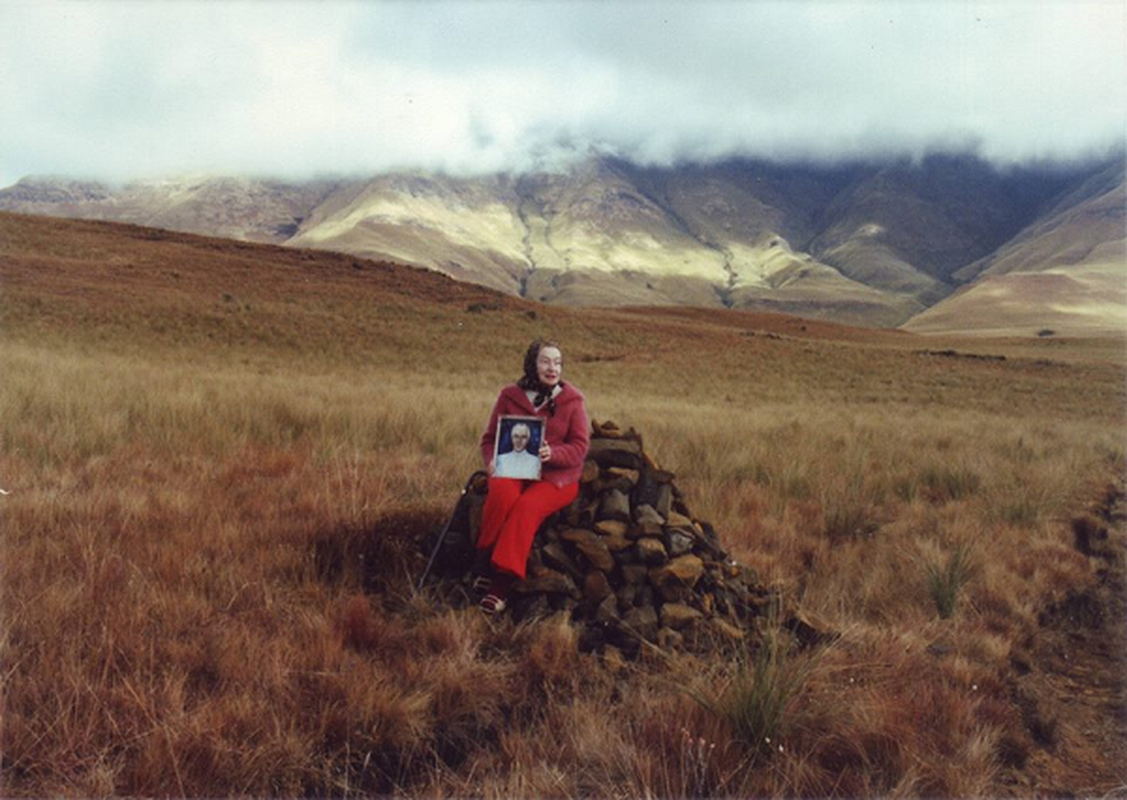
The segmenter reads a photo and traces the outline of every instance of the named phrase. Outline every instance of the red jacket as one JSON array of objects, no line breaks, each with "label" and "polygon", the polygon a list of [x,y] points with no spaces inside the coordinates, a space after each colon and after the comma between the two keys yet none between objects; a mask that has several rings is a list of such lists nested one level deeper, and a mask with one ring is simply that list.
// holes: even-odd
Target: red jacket
[{"label": "red jacket", "polygon": [[537,413],[524,390],[515,384],[505,387],[498,396],[480,443],[483,459],[487,468],[493,457],[499,415],[539,416],[546,419],[545,437],[551,449],[551,459],[542,465],[542,478],[560,488],[579,481],[589,446],[589,425],[583,394],[570,383],[561,382],[562,389],[555,399],[556,410],[554,415],[548,416],[547,404]]}]

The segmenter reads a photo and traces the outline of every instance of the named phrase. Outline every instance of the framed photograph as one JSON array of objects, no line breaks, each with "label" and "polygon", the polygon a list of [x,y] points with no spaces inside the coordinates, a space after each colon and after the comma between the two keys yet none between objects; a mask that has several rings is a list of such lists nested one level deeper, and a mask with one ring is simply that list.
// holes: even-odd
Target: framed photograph
[{"label": "framed photograph", "polygon": [[536,416],[514,416],[504,415],[499,418],[494,451],[494,477],[533,480],[539,480],[541,476],[541,462],[538,454],[544,434],[544,419]]}]

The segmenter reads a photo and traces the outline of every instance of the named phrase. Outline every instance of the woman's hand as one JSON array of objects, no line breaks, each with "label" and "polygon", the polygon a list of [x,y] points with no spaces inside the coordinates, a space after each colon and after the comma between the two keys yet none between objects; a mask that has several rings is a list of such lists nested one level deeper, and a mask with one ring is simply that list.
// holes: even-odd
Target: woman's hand
[{"label": "woman's hand", "polygon": [[541,446],[539,450],[539,457],[541,461],[546,463],[550,460],[551,456],[551,448],[545,441]]}]

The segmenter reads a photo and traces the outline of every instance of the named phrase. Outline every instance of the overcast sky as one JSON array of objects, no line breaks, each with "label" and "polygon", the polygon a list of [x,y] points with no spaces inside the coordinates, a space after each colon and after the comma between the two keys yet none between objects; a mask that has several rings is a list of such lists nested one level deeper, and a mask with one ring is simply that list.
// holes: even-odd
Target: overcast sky
[{"label": "overcast sky", "polygon": [[1083,157],[1125,143],[1127,68],[1125,2],[1020,1],[1012,4],[966,0],[861,3],[843,2],[510,3],[106,2],[5,4],[0,4],[0,187],[32,173],[114,179],[196,172],[231,172],[288,177],[375,172],[414,167],[470,172],[529,169],[597,150],[653,163],[742,155],[828,158],[925,152],[937,148],[972,149],[996,162]]}]

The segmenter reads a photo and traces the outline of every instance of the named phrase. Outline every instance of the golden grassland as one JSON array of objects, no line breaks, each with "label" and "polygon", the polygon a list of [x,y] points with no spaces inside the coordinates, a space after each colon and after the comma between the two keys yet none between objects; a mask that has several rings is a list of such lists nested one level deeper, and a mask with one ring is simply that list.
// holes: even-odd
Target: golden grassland
[{"label": "golden grassland", "polygon": [[[1072,792],[1098,796],[1124,786],[1122,732],[1103,711],[1122,707],[1121,660],[1087,661],[1094,699],[1062,679],[1048,648],[1081,648],[1077,621],[1061,614],[1093,602],[1115,569],[1106,553],[1077,550],[1074,529],[1124,471],[1124,342],[1109,340],[944,340],[765,315],[674,310],[577,311],[536,306],[402,267],[120,226],[0,215],[0,476],[3,534],[0,767],[5,795],[616,796],[962,796]],[[489,621],[411,588],[422,566],[415,539],[443,521],[477,459],[476,441],[499,385],[513,378],[528,340],[545,332],[563,341],[567,376],[585,391],[591,416],[634,427],[728,549],[836,638],[818,648],[773,650],[775,673],[802,676],[788,688],[737,654],[650,654],[627,664],[578,651],[578,631],[564,618],[519,625]],[[769,746],[732,721],[749,679],[778,702],[780,720]],[[1103,612],[1101,636],[1122,623]]]}]

